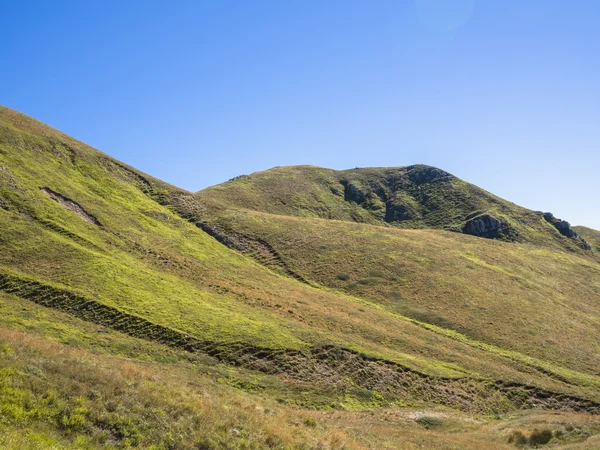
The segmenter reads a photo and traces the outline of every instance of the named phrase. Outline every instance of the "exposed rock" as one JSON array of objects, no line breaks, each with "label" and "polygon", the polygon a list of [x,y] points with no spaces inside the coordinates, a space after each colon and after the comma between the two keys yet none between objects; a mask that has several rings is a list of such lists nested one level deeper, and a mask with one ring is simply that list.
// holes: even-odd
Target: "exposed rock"
[{"label": "exposed rock", "polygon": [[431,182],[437,179],[446,179],[452,176],[449,173],[434,167],[430,167],[418,168],[418,166],[408,172],[408,176],[411,182],[418,185]]},{"label": "exposed rock", "polygon": [[345,188],[344,193],[344,197],[346,201],[353,201],[360,204],[360,203],[364,202],[365,198],[366,198],[366,194],[364,193],[358,188],[353,184],[347,181],[342,182]]},{"label": "exposed rock", "polygon": [[496,238],[500,236],[502,230],[505,226],[501,221],[488,214],[482,214],[467,221],[464,226],[463,231],[464,233],[480,237],[491,238]]},{"label": "exposed rock", "polygon": [[578,236],[578,234],[572,229],[570,224],[566,221],[562,220],[555,224],[555,226],[560,233],[564,236],[571,238]]},{"label": "exposed rock", "polygon": [[0,197],[0,208],[5,209],[3,210],[9,211],[9,209],[10,209],[8,204],[4,199]]},{"label": "exposed rock", "polygon": [[232,182],[248,179],[251,177],[248,175],[243,174],[234,177],[228,180],[227,182]]},{"label": "exposed rock", "polygon": [[399,204],[395,204],[390,201],[386,203],[386,207],[385,220],[387,222],[404,221],[413,219],[411,212],[405,205]]},{"label": "exposed rock", "polygon": [[557,218],[551,213],[548,212],[543,214],[543,218],[549,223],[553,225],[558,231],[562,235],[568,238],[576,240],[581,248],[585,250],[592,250],[591,246],[574,230],[572,228],[569,222]]}]

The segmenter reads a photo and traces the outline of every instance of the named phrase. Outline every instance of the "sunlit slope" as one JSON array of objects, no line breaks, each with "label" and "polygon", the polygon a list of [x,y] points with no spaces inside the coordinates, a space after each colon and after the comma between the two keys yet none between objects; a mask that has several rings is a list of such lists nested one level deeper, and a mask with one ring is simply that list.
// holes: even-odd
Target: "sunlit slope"
[{"label": "sunlit slope", "polygon": [[454,231],[511,242],[525,242],[584,253],[590,249],[567,223],[548,215],[526,209],[498,197],[437,168],[421,165],[403,167],[383,168],[360,168],[338,171],[312,166],[300,166],[280,167],[235,178],[225,183],[202,190],[195,195],[206,204],[224,205],[283,215],[331,219],[412,229],[434,228]]},{"label": "sunlit slope", "polygon": [[[399,363],[423,373],[456,377],[477,373],[497,379],[529,380],[530,374],[521,374],[524,363],[498,356],[432,331],[358,299],[349,290],[348,295],[321,289],[272,272],[248,257],[228,248],[166,206],[168,195],[155,181],[68,137],[17,113],[4,109],[1,116],[0,147],[0,197],[4,206],[0,210],[1,240],[0,266],[2,290],[56,308],[139,337],[150,337],[168,344],[208,352],[226,360],[243,361],[245,351],[254,355],[262,349],[302,351],[326,344],[361,352]],[[538,375],[540,385],[557,387],[557,381]],[[257,355],[246,362],[258,367]],[[268,364],[275,367],[279,362],[270,360]]]},{"label": "sunlit slope", "polygon": [[314,283],[375,302],[389,310],[429,323],[461,332],[477,340],[545,359],[596,375],[600,369],[598,346],[600,339],[600,265],[592,258],[549,248],[501,242],[434,230],[404,230],[336,221],[279,216],[245,210],[220,210],[210,223],[224,234],[266,241],[278,253],[289,269]]},{"label": "sunlit slope", "polygon": [[[211,237],[154,200],[161,193],[143,193],[139,186],[137,174],[109,158],[13,112],[3,111],[1,155],[2,165],[2,185],[0,193],[5,208],[0,210],[2,252],[0,258],[3,273],[27,281],[37,281],[57,289],[67,289],[92,301],[97,301],[125,312],[197,337],[226,345],[239,343],[275,349],[299,349],[329,340],[340,342],[351,346],[359,341],[376,347],[394,327],[382,327],[379,332],[355,319],[352,313],[358,306],[342,298],[275,275],[246,257],[226,248]],[[41,191],[43,186],[72,199],[99,223],[91,224]],[[335,319],[323,317],[322,305],[337,305]],[[384,316],[381,312],[371,310],[372,314]],[[360,337],[361,327],[366,337]]]}]

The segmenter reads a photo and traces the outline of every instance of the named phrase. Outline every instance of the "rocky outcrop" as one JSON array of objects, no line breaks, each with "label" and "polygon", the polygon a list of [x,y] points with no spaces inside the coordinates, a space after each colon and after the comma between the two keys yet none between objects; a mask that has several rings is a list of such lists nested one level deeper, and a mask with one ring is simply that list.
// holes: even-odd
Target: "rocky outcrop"
[{"label": "rocky outcrop", "polygon": [[578,237],[578,235],[571,227],[571,226],[568,221],[561,220],[561,221],[555,224],[555,226],[560,233],[564,236],[571,238]]},{"label": "rocky outcrop", "polygon": [[414,218],[412,213],[409,208],[404,205],[395,204],[389,200],[386,204],[385,221],[388,222],[406,221]]},{"label": "rocky outcrop", "polygon": [[569,222],[557,218],[551,213],[548,212],[543,214],[543,217],[546,221],[554,226],[560,234],[566,237],[577,241],[578,245],[585,250],[591,250],[591,246],[574,230],[572,228]]},{"label": "rocky outcrop", "polygon": [[452,175],[440,169],[434,167],[422,166],[414,166],[409,168],[408,175],[409,180],[414,184],[419,185],[431,182],[435,180],[444,180],[448,179],[452,177]]},{"label": "rocky outcrop", "polygon": [[470,235],[487,238],[496,238],[500,236],[502,231],[506,226],[503,222],[488,214],[482,214],[472,218],[466,222],[463,228],[463,232]]},{"label": "rocky outcrop", "polygon": [[359,204],[363,202],[366,198],[366,194],[364,193],[357,187],[353,184],[347,181],[341,181],[344,186],[344,199],[347,201],[352,201]]}]

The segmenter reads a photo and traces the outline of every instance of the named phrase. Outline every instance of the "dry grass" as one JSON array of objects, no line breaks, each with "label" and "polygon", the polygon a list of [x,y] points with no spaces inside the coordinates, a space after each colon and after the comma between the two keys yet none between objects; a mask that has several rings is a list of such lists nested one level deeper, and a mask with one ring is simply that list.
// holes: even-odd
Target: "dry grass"
[{"label": "dry grass", "polygon": [[[475,340],[487,343],[591,374],[596,374],[600,368],[600,356],[592,350],[600,339],[600,285],[593,280],[600,279],[600,266],[593,258],[545,248],[500,242],[433,230],[401,230],[335,221],[278,216],[244,210],[230,210],[215,218],[216,223],[232,231],[257,238],[267,239],[294,271],[318,284],[375,302],[389,310],[442,328],[455,330]],[[341,280],[338,274],[345,274],[348,279]]]},{"label": "dry grass", "polygon": [[[310,411],[287,407],[275,402],[271,390],[254,393],[224,384],[218,367],[205,372],[201,362],[175,361],[171,363],[144,362],[65,344],[0,326],[0,373],[4,375],[0,403],[2,411],[0,444],[7,448],[99,448],[109,446],[117,448],[238,448],[391,449],[448,449],[515,448],[508,444],[508,436],[515,431],[530,432],[543,426],[553,431],[564,430],[563,443],[577,446],[592,442],[595,434],[600,431],[600,419],[586,414],[525,412],[503,420],[469,416],[447,408],[388,408],[363,411]],[[422,417],[436,417],[442,425],[428,429],[419,424]],[[70,327],[85,334],[85,324],[72,321]],[[155,345],[149,353],[157,355],[170,350]],[[98,330],[86,330],[91,336]]]}]

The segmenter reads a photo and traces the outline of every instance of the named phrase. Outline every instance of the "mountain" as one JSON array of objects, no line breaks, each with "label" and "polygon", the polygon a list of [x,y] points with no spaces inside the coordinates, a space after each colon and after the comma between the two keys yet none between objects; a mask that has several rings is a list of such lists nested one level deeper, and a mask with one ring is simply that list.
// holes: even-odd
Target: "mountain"
[{"label": "mountain", "polygon": [[[4,448],[435,448],[511,448],[524,440],[533,444],[549,437],[572,448],[592,448],[600,439],[600,326],[600,266],[594,248],[598,232],[575,228],[565,236],[563,221],[515,206],[438,169],[422,166],[337,172],[313,167],[277,168],[194,193],[168,185],[20,113],[0,107],[0,445]],[[480,237],[468,234],[491,224],[496,232]]]},{"label": "mountain", "polygon": [[226,183],[206,189],[196,194],[199,198],[231,206],[274,214],[331,219],[410,229],[439,229],[514,242],[525,242],[552,247],[560,247],[575,251],[580,249],[590,250],[589,246],[567,222],[555,218],[552,214],[528,210],[502,199],[435,167],[417,165],[408,167],[356,169],[337,171],[311,166],[280,167],[246,176],[237,177]]}]

